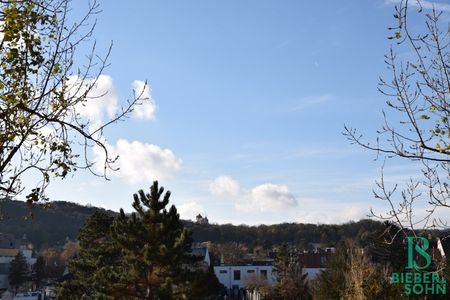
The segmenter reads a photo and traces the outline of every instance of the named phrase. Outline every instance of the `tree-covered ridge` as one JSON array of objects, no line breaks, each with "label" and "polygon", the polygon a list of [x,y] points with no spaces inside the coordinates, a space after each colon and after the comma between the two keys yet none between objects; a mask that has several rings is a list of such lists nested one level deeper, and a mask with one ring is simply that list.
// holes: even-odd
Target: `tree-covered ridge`
[{"label": "tree-covered ridge", "polygon": [[[365,244],[370,233],[378,230],[383,227],[382,223],[370,220],[362,220],[357,222],[351,222],[339,225],[287,223],[272,225],[263,225],[255,226],[223,224],[199,224],[189,221],[183,221],[183,224],[193,232],[193,238],[194,242],[210,241],[216,243],[236,242],[253,246],[260,245],[266,248],[285,243],[297,245],[306,248],[311,243],[320,243],[324,245],[335,245],[339,240],[354,239],[361,244]],[[25,202],[8,200],[2,200],[1,207],[2,218],[0,222],[1,232],[13,234],[17,237],[21,237],[25,234],[31,243],[38,248],[46,244],[50,246],[63,245],[67,237],[75,241],[78,237],[80,228],[85,224],[86,218],[98,210],[113,215],[118,213],[99,208],[61,201],[50,202],[50,207],[36,205],[30,209]]]},{"label": "tree-covered ridge", "polygon": [[211,241],[217,243],[235,242],[242,243],[252,246],[260,245],[266,248],[270,248],[275,245],[280,245],[285,243],[307,248],[310,243],[317,243],[323,246],[331,246],[342,240],[349,239],[353,239],[364,246],[367,243],[369,235],[383,227],[381,222],[370,220],[362,220],[357,222],[351,222],[338,225],[317,224],[286,223],[271,225],[265,225],[253,226],[241,225],[237,226],[229,224],[218,225],[214,224],[210,225],[202,225],[190,222],[188,223],[193,233],[193,237],[195,241]]},{"label": "tree-covered ridge", "polygon": [[55,201],[45,205],[36,205],[31,208],[21,201],[5,200],[0,200],[0,232],[12,234],[16,236],[16,238],[20,238],[26,235],[28,239],[35,247],[39,248],[46,244],[50,246],[64,245],[66,238],[73,240],[77,239],[80,229],[86,221],[87,217],[91,215],[96,211],[103,211],[112,214],[116,213],[112,211],[107,211],[101,208],[84,206],[78,204],[62,201]]}]

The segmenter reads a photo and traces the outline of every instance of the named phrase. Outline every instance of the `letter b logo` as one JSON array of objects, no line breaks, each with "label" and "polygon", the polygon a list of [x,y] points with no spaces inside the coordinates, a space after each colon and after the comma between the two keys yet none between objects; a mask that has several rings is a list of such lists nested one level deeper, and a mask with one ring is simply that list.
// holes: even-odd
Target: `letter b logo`
[{"label": "letter b logo", "polygon": [[[408,244],[408,263],[407,268],[419,270],[425,269],[429,267],[431,263],[431,258],[429,254],[425,251],[428,249],[429,245],[428,239],[427,239],[423,237],[419,237],[409,236],[410,237],[406,237]],[[425,264],[421,266],[417,264],[417,263],[414,259],[414,250],[424,258],[426,262]],[[418,240],[422,241],[423,246],[418,243],[414,244],[414,240]]]}]

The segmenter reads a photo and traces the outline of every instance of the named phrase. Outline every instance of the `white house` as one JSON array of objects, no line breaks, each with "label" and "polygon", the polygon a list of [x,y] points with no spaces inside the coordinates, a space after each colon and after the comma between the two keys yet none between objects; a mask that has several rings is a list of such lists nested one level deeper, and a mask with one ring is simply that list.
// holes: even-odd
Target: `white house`
[{"label": "white house", "polygon": [[250,276],[255,276],[260,279],[267,280],[268,285],[273,285],[276,279],[272,271],[274,266],[268,265],[223,265],[219,266],[214,266],[214,272],[220,283],[229,289],[238,288],[245,288],[247,278]]},{"label": "white house", "polygon": [[[214,272],[220,283],[224,285],[228,289],[241,288],[245,288],[247,282],[246,281],[249,276],[255,276],[259,279],[267,280],[267,284],[271,286],[276,282],[276,275],[273,271],[273,265],[222,265],[220,266],[214,266]],[[315,279],[321,271],[325,270],[325,268],[303,268],[303,272],[307,275],[307,280],[310,281]]]}]

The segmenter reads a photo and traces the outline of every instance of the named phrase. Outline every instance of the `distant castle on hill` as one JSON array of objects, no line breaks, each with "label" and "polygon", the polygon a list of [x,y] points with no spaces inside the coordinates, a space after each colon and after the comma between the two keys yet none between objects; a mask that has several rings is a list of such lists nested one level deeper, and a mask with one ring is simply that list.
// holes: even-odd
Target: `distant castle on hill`
[{"label": "distant castle on hill", "polygon": [[204,217],[200,214],[199,213],[196,217],[196,223],[199,224],[209,224],[209,221],[207,217],[206,216]]}]

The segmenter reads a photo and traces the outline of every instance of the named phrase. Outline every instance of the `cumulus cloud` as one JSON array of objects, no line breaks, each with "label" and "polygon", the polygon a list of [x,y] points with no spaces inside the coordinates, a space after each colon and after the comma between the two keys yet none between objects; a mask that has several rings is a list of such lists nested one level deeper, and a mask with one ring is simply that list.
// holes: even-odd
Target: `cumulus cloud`
[{"label": "cumulus cloud", "polygon": [[[82,79],[77,76],[70,76],[67,83],[68,89],[68,95],[71,97],[86,97],[86,100],[77,104],[75,108],[78,113],[89,121],[92,129],[97,128],[103,124],[105,119],[114,117],[119,110],[119,98],[118,93],[111,76],[102,74],[96,80],[92,79]],[[133,117],[137,119],[146,120],[154,119],[156,108],[155,102],[151,96],[151,87],[143,81],[139,80],[134,80],[132,86],[138,101],[137,101],[133,111]],[[87,91],[93,84],[92,89],[85,95]]]},{"label": "cumulus cloud", "polygon": [[78,113],[83,117],[87,118],[92,124],[101,124],[103,120],[106,116],[110,118],[116,114],[118,110],[118,94],[116,88],[114,87],[112,78],[107,75],[100,75],[95,82],[93,80],[83,80],[76,76],[70,76],[67,84],[69,88],[68,92],[71,97],[82,97],[90,86],[94,84],[93,88],[88,92],[86,101],[78,102],[75,108]]},{"label": "cumulus cloud", "polygon": [[[130,142],[125,139],[120,139],[114,144],[109,144],[104,137],[100,137],[107,150],[110,158],[120,157],[113,166],[119,170],[113,172],[107,171],[107,175],[121,177],[130,183],[151,182],[155,180],[162,180],[170,178],[181,169],[181,160],[169,149],[163,149],[156,145],[134,141]],[[70,76],[67,83],[68,88],[67,92],[69,97],[81,97],[86,99],[75,106],[75,111],[83,118],[89,121],[89,131],[93,132],[109,119],[115,117],[120,110],[118,93],[110,76],[101,74],[97,79],[82,79],[77,76]],[[154,102],[151,96],[151,89],[144,81],[136,80],[131,84],[138,99],[132,115],[138,119],[152,119],[156,110]],[[93,149],[96,170],[104,173],[105,152],[96,144]]]},{"label": "cumulus cloud", "polygon": [[242,201],[236,202],[236,208],[239,210],[249,212],[249,211],[272,212],[280,211],[288,209],[299,205],[294,195],[290,193],[288,187],[285,185],[278,185],[267,183],[255,187],[243,198],[247,201]]},{"label": "cumulus cloud", "polygon": [[191,220],[195,220],[195,219],[198,214],[203,214],[201,215],[205,216],[206,212],[203,206],[194,201],[186,203],[179,205],[177,205],[177,210],[180,215],[180,218],[187,220],[187,219]]},{"label": "cumulus cloud", "polygon": [[[138,141],[130,142],[124,139],[119,139],[115,145],[106,144],[110,157],[120,156],[114,166],[120,169],[111,173],[110,176],[117,176],[122,178],[133,184],[142,182],[147,183],[157,180],[162,180],[172,178],[181,168],[182,161],[169,149],[163,149],[156,145],[143,143]],[[104,152],[99,147],[95,147],[94,152],[97,170],[103,172]]]},{"label": "cumulus cloud", "polygon": [[238,182],[230,176],[220,176],[210,183],[209,189],[211,194],[217,196],[231,196],[237,210],[247,212],[279,212],[294,207],[299,206],[296,197],[291,193],[286,185],[278,185],[270,183],[267,183],[253,187],[251,190],[242,190]]},{"label": "cumulus cloud", "polygon": [[139,80],[135,80],[132,84],[133,89],[135,94],[135,96],[138,100],[137,105],[134,109],[133,113],[136,118],[145,120],[146,119],[154,119],[154,115],[156,110],[156,107],[153,99],[151,95],[151,87],[143,81]]},{"label": "cumulus cloud", "polygon": [[209,188],[211,194],[218,196],[236,196],[240,191],[240,187],[238,182],[231,177],[229,176],[218,176],[214,181],[210,183]]}]

